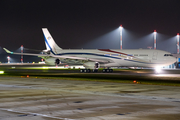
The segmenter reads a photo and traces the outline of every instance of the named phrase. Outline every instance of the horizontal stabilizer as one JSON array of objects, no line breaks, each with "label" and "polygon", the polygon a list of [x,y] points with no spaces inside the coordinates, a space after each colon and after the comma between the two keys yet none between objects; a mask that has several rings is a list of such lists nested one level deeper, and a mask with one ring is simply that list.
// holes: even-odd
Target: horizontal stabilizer
[{"label": "horizontal stabilizer", "polygon": [[48,56],[50,55],[43,54],[39,54],[27,53],[20,53],[12,52],[6,49],[7,48],[2,48],[8,53],[11,54],[24,55],[36,56],[40,57],[44,56]]},{"label": "horizontal stabilizer", "polygon": [[10,51],[5,48],[2,48],[8,53],[9,53],[13,54],[14,53]]}]

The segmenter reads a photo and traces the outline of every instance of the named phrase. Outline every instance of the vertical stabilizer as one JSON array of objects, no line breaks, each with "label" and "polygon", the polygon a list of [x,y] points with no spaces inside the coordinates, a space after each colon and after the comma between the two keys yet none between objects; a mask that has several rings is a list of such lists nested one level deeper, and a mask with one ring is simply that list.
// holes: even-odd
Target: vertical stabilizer
[{"label": "vertical stabilizer", "polygon": [[58,51],[63,49],[59,47],[55,42],[53,38],[49,32],[47,28],[42,28],[42,29],[44,36],[46,47],[46,49],[51,51],[53,54],[57,54],[57,50]]}]

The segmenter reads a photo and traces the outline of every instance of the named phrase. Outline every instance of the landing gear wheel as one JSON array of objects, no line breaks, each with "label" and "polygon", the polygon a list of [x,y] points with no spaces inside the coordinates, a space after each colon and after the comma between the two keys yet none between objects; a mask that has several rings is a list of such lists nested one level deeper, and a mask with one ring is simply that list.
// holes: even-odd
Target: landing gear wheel
[{"label": "landing gear wheel", "polygon": [[89,69],[87,69],[88,73],[90,73],[92,71]]},{"label": "landing gear wheel", "polygon": [[87,73],[89,71],[86,69],[84,69],[84,73]]},{"label": "landing gear wheel", "polygon": [[112,73],[113,71],[113,69],[103,69],[103,73]]},{"label": "landing gear wheel", "polygon": [[83,73],[84,71],[84,69],[81,69],[80,72]]},{"label": "landing gear wheel", "polygon": [[113,71],[113,69],[109,69],[110,71],[108,72],[112,73]]},{"label": "landing gear wheel", "polygon": [[83,73],[90,73],[92,71],[89,69],[81,69],[80,72]]},{"label": "landing gear wheel", "polygon": [[106,69],[103,69],[103,73],[107,72],[106,71]]}]

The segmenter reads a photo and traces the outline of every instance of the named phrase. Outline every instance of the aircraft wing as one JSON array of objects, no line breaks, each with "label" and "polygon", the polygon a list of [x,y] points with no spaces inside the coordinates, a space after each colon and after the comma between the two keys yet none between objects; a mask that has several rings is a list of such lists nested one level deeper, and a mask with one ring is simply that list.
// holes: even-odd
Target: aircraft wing
[{"label": "aircraft wing", "polygon": [[6,49],[6,48],[2,48],[8,53],[11,54],[24,55],[36,56],[40,57],[47,56],[49,55],[43,54],[39,54],[27,53],[20,53],[12,52]]},{"label": "aircraft wing", "polygon": [[12,52],[8,50],[5,48],[3,48],[6,52],[10,54],[25,55],[35,56],[42,57],[50,57],[59,58],[68,59],[81,60],[90,61],[99,62],[106,63],[113,62],[107,59],[101,59],[91,58],[83,57],[69,56],[58,55],[48,54],[39,54],[25,53],[20,53]]}]

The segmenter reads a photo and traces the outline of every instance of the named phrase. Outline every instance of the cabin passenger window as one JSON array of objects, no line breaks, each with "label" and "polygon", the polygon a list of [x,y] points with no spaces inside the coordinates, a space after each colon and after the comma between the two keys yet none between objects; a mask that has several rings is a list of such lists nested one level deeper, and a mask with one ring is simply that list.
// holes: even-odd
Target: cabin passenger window
[{"label": "cabin passenger window", "polygon": [[138,56],[148,56],[148,54],[141,54]]},{"label": "cabin passenger window", "polygon": [[112,54],[112,56],[118,56],[118,54]]},{"label": "cabin passenger window", "polygon": [[164,56],[174,56],[171,54],[164,54]]}]

